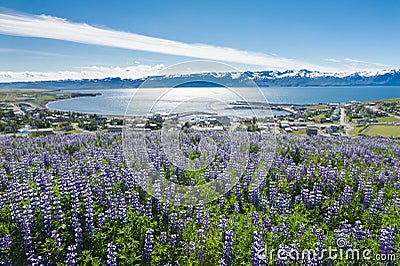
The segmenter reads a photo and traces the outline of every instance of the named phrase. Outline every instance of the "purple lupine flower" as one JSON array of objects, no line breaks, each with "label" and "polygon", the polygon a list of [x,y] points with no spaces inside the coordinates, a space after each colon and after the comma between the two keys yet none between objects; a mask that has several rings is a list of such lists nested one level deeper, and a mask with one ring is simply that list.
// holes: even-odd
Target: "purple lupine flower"
[{"label": "purple lupine flower", "polygon": [[314,198],[313,207],[317,206],[321,206],[322,196],[322,192],[320,188],[315,184],[314,184],[312,192],[313,198]]},{"label": "purple lupine flower", "polygon": [[354,227],[352,229],[353,236],[358,240],[362,240],[360,239],[364,238],[364,231],[362,227],[361,221],[357,220],[355,223]]},{"label": "purple lupine flower", "polygon": [[162,212],[162,221],[164,225],[168,225],[168,218],[169,212],[168,207],[168,203],[165,202],[163,205]]},{"label": "purple lupine flower", "polygon": [[174,233],[172,236],[171,234],[170,241],[170,245],[171,251],[172,253],[175,249],[177,242],[177,237]]},{"label": "purple lupine flower", "polygon": [[223,259],[226,265],[229,265],[232,260],[233,246],[233,234],[232,230],[229,230],[225,232],[224,237],[223,256]]},{"label": "purple lupine flower", "polygon": [[255,266],[263,265],[267,265],[265,256],[264,251],[264,247],[262,235],[259,231],[255,231],[253,235],[253,243],[251,252],[252,260],[252,265]]},{"label": "purple lupine flower", "polygon": [[84,199],[85,217],[85,230],[89,232],[92,232],[94,229],[94,216],[93,212],[94,212],[93,208],[93,204],[92,191],[89,184],[87,186],[83,194]]},{"label": "purple lupine flower", "polygon": [[160,236],[159,241],[160,245],[165,245],[167,242],[167,232],[164,232],[164,231],[160,233]]},{"label": "purple lupine flower", "polygon": [[389,227],[385,227],[380,230],[380,242],[379,247],[382,254],[387,254],[385,255],[393,254],[394,250],[395,242],[395,232],[393,228]]},{"label": "purple lupine flower", "polygon": [[219,220],[217,223],[217,227],[220,232],[224,232],[225,230],[228,226],[228,224],[229,220],[225,218],[225,215],[220,215]]},{"label": "purple lupine flower", "polygon": [[188,215],[192,215],[193,211],[193,205],[188,205],[187,208]]},{"label": "purple lupine flower", "polygon": [[127,207],[125,197],[119,193],[118,194],[118,215],[119,219],[122,223],[126,223],[127,221]]},{"label": "purple lupine flower", "polygon": [[271,219],[267,217],[268,216],[264,214],[262,218],[263,222],[263,229],[266,230],[270,230],[271,228]]},{"label": "purple lupine flower", "polygon": [[180,235],[183,233],[184,226],[184,222],[182,218],[180,218],[179,220],[178,218],[177,225],[177,230]]},{"label": "purple lupine flower", "polygon": [[76,245],[72,245],[68,247],[68,252],[66,256],[66,260],[65,263],[69,266],[73,266],[77,265],[77,260],[78,254],[76,252],[77,248]]},{"label": "purple lupine flower", "polygon": [[171,214],[170,223],[171,230],[177,230],[177,225],[178,217],[177,213],[174,212]]},{"label": "purple lupine flower", "polygon": [[204,247],[201,245],[199,245],[197,251],[197,259],[200,264],[204,259],[205,257]]},{"label": "purple lupine flower", "polygon": [[196,216],[195,220],[197,225],[201,224],[203,216],[203,205],[201,201],[196,207],[195,210],[196,208]]},{"label": "purple lupine flower", "polygon": [[299,229],[297,233],[297,238],[300,239],[301,239],[305,231],[305,226],[302,222],[302,224],[300,224]]},{"label": "purple lupine flower", "polygon": [[10,248],[12,246],[13,242],[11,237],[7,235],[1,238],[0,239],[0,250],[6,250]]},{"label": "purple lupine flower", "polygon": [[278,212],[279,214],[283,214],[289,212],[290,202],[290,196],[285,194],[279,193],[278,192],[277,204]]},{"label": "purple lupine flower", "polygon": [[191,241],[190,241],[188,245],[187,251],[188,255],[189,258],[194,252],[196,248],[195,242]]},{"label": "purple lupine flower", "polygon": [[146,217],[149,219],[152,219],[152,199],[150,198],[148,198],[146,203],[145,210]]},{"label": "purple lupine flower", "polygon": [[240,211],[240,207],[239,204],[235,203],[234,206],[234,211],[237,215]]},{"label": "purple lupine flower", "polygon": [[222,210],[224,207],[224,196],[220,195],[222,196],[219,196],[218,201],[218,207]]},{"label": "purple lupine flower", "polygon": [[202,220],[202,223],[204,230],[208,231],[210,228],[210,216],[207,211],[206,214],[205,212]]},{"label": "purple lupine flower", "polygon": [[258,186],[257,187],[255,183],[255,188],[251,188],[253,189],[249,192],[250,201],[253,206],[258,207],[260,204],[260,194]]},{"label": "purple lupine flower", "polygon": [[116,266],[117,264],[117,254],[116,247],[111,241],[107,246],[107,256],[106,265],[109,266]]},{"label": "purple lupine flower", "polygon": [[133,211],[137,211],[135,210],[141,211],[142,208],[140,202],[140,197],[139,193],[135,192],[134,192],[132,196],[132,207]]},{"label": "purple lupine flower", "polygon": [[270,182],[269,189],[269,205],[271,206],[275,206],[275,201],[277,193],[277,189],[275,188],[275,184],[274,182]]},{"label": "purple lupine flower", "polygon": [[228,266],[228,265],[222,257],[218,262],[218,265],[221,266]]},{"label": "purple lupine flower", "polygon": [[83,237],[82,233],[83,231],[81,227],[76,227],[74,230],[75,240],[75,244],[78,248],[81,247],[82,247],[83,243]]},{"label": "purple lupine flower", "polygon": [[363,202],[363,208],[366,209],[369,207],[373,192],[373,188],[370,182],[368,180],[367,182],[363,188],[364,197]]},{"label": "purple lupine flower", "polygon": [[233,188],[234,193],[237,199],[239,199],[241,195],[240,194],[240,187],[237,183]]},{"label": "purple lupine flower", "polygon": [[55,240],[55,245],[57,248],[61,248],[62,243],[60,235],[57,230],[53,230],[51,233],[51,238]]},{"label": "purple lupine flower", "polygon": [[382,208],[384,203],[383,198],[384,200],[384,193],[383,189],[382,189],[378,191],[378,195],[376,199],[373,200],[370,209],[370,214],[373,215],[377,214]]},{"label": "purple lupine flower", "polygon": [[340,205],[349,205],[351,203],[353,194],[353,188],[347,185],[346,185],[344,189],[344,190],[341,195],[340,195],[338,200]]},{"label": "purple lupine flower", "polygon": [[61,204],[59,198],[56,198],[53,202],[53,207],[54,219],[60,222],[60,224],[63,224],[64,222],[64,216],[62,212]]},{"label": "purple lupine flower", "polygon": [[147,263],[151,262],[153,249],[153,234],[154,230],[152,229],[146,231],[145,236],[144,248],[143,249],[142,261],[146,263],[147,261]]},{"label": "purple lupine flower", "polygon": [[259,218],[258,213],[254,211],[254,212],[251,213],[250,216],[252,220],[252,223],[257,226],[259,222]]}]

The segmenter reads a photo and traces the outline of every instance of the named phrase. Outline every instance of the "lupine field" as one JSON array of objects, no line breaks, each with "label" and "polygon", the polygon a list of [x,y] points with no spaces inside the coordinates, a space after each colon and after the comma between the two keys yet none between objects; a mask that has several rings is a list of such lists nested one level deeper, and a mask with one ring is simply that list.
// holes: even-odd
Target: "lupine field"
[{"label": "lupine field", "polygon": [[[176,207],[166,202],[161,202],[145,193],[136,183],[136,173],[125,165],[120,134],[77,134],[30,138],[9,138],[0,140],[0,265],[398,265],[400,256],[398,224],[400,220],[400,140],[385,138],[340,138],[276,136],[277,147],[271,167],[262,170],[266,178],[260,187],[249,186],[253,173],[263,167],[257,163],[261,150],[255,142],[244,173],[237,185],[228,193],[212,202],[184,207]],[[303,258],[270,256],[271,250],[286,249],[316,249],[319,255],[326,247],[337,247],[337,239],[346,240],[343,249],[371,249],[370,259],[329,258],[325,256]],[[187,177],[181,170],[170,168],[161,149],[152,152],[162,167],[167,168],[175,174],[177,181],[185,183]],[[396,254],[396,260],[376,261],[375,254]],[[218,167],[211,171],[219,171]]]}]

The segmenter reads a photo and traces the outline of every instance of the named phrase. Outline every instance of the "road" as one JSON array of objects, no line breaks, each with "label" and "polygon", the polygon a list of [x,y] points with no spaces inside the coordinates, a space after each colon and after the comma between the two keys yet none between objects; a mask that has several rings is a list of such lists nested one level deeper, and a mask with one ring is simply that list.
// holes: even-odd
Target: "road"
[{"label": "road", "polygon": [[369,107],[372,111],[376,112],[381,111],[379,112],[385,113],[389,116],[397,119],[400,120],[400,116],[396,115],[390,113],[379,109],[375,106],[367,106],[368,109]]},{"label": "road", "polygon": [[344,127],[345,134],[348,135],[349,135],[349,132],[354,128],[350,123],[346,122],[346,119],[345,108],[341,107],[343,108],[340,108],[341,113],[340,120],[340,125]]}]

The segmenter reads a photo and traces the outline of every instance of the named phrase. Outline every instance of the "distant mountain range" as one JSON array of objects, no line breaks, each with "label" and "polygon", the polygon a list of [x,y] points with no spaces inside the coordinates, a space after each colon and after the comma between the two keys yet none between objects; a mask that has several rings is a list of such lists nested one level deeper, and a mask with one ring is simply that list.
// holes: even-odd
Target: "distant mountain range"
[{"label": "distant mountain range", "polygon": [[0,83],[0,88],[40,88],[63,89],[89,89],[136,88],[140,86],[149,87],[167,87],[184,86],[188,87],[211,86],[220,86],[220,84],[232,87],[245,87],[255,83],[259,86],[266,87],[296,87],[319,86],[400,86],[400,69],[396,70],[375,71],[375,72],[366,71],[349,73],[332,73],[304,70],[270,71],[258,71],[230,72],[220,73],[214,72],[195,74],[155,76],[150,76],[139,79],[128,79],[114,78],[48,81],[20,82]]}]

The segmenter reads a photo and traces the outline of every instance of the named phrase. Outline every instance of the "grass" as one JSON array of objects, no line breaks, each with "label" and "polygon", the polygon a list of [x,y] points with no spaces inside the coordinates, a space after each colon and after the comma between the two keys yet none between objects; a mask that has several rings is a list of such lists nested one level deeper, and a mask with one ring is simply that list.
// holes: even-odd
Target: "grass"
[{"label": "grass", "polygon": [[358,125],[354,127],[349,133],[351,135],[358,135],[362,133],[368,126],[369,125]]},{"label": "grass", "polygon": [[29,103],[35,106],[39,106],[44,107],[49,102],[62,99],[66,99],[71,98],[71,95],[73,94],[77,95],[74,97],[79,97],[79,93],[59,93],[61,92],[49,89],[13,89],[15,90],[9,89],[5,90],[1,89],[0,92],[0,102],[6,102],[10,104]]},{"label": "grass", "polygon": [[396,126],[386,125],[372,125],[374,126],[370,126],[369,129],[364,132],[366,135],[373,136],[395,137],[400,137],[400,127]]},{"label": "grass", "polygon": [[396,122],[400,123],[400,120],[396,118],[389,116],[385,117],[379,117],[375,119],[379,122]]},{"label": "grass", "polygon": [[325,113],[322,113],[318,115],[312,117],[315,121],[320,122],[320,121],[323,117],[325,119],[326,118]]},{"label": "grass", "polygon": [[400,102],[400,98],[390,98],[392,99],[379,100],[375,102],[380,102],[391,103]]},{"label": "grass", "polygon": [[385,103],[389,103],[400,102],[400,98],[391,98],[389,99],[379,100],[365,101],[361,103],[366,104],[367,104],[371,102],[380,103],[384,102]]},{"label": "grass", "polygon": [[296,131],[293,131],[293,134],[296,135],[307,135],[306,130],[304,129],[300,129]]},{"label": "grass", "polygon": [[29,89],[25,90],[20,89],[16,90],[4,90],[0,91],[0,101],[7,101],[15,104],[25,102],[44,107],[47,102],[59,99],[64,99],[69,97],[68,95],[64,96],[59,96],[50,90],[37,89],[33,90],[33,89],[29,90]]},{"label": "grass", "polygon": [[309,110],[313,110],[324,109],[328,106],[326,105],[321,105],[318,104],[314,105],[309,105],[303,106]]}]

